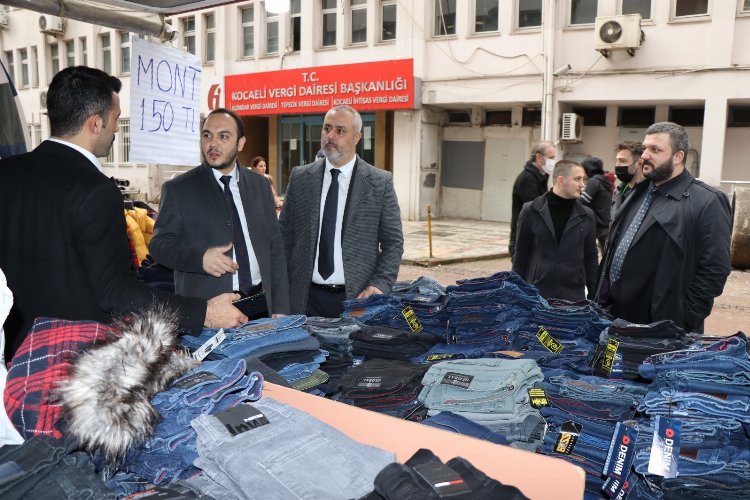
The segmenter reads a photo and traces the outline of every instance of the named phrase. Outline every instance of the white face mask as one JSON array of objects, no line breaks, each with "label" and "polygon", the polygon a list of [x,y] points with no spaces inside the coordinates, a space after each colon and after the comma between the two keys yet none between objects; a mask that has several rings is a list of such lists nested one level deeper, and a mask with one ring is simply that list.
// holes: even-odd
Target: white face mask
[{"label": "white face mask", "polygon": [[547,174],[551,174],[553,171],[555,165],[555,161],[552,159],[546,159],[543,169]]}]

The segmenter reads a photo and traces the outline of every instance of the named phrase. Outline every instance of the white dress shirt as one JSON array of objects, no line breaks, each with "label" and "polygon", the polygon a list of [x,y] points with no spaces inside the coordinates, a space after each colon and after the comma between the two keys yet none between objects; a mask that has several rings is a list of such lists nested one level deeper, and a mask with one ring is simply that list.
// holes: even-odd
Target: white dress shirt
[{"label": "white dress shirt", "polygon": [[[249,234],[247,221],[243,207],[239,189],[239,173],[236,166],[231,173],[226,175],[232,176],[229,184],[234,203],[238,211],[242,229],[248,251],[253,286],[259,284],[262,280],[258,263]],[[224,185],[220,179],[224,175],[216,169],[211,168],[223,194],[224,190]],[[233,286],[233,290],[239,290],[239,281],[238,272],[232,274]],[[233,247],[233,259],[236,263],[236,254]]]},{"label": "white dress shirt", "polygon": [[339,186],[334,245],[334,271],[327,279],[323,279],[318,270],[319,245],[320,241],[320,231],[322,227],[322,222],[325,203],[332,178],[330,172],[333,167],[327,158],[321,193],[319,220],[319,226],[314,267],[312,281],[319,284],[340,285],[345,283],[341,239],[344,214],[348,192],[355,164],[358,158],[356,154],[351,161],[339,168],[338,183]]}]

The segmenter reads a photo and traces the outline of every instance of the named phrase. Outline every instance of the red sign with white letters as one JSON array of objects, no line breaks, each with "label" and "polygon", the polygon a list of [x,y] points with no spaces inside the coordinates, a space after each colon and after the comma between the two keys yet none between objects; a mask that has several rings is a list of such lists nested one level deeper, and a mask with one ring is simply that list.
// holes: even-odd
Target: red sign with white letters
[{"label": "red sign with white letters", "polygon": [[306,68],[225,76],[226,107],[240,115],[260,115],[314,113],[327,112],[332,106],[349,105],[358,110],[397,109],[413,109],[415,101],[415,82],[413,72],[413,59],[396,60]]}]

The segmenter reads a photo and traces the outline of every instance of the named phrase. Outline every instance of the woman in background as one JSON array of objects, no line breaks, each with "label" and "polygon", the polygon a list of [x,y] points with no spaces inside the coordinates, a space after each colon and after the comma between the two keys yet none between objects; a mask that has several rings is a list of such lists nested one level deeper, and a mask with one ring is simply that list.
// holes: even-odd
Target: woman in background
[{"label": "woman in background", "polygon": [[275,187],[275,183],[273,177],[267,173],[267,167],[266,160],[261,156],[256,156],[251,160],[250,169],[266,177],[270,183],[277,209],[282,207],[283,201],[277,194]]}]

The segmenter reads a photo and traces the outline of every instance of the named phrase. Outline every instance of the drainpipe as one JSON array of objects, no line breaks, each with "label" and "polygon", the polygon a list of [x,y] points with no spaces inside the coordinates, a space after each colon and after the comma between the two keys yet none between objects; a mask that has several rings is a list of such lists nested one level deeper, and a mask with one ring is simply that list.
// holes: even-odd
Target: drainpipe
[{"label": "drainpipe", "polygon": [[544,60],[543,81],[544,92],[542,102],[542,140],[554,141],[555,126],[554,117],[554,50],[555,44],[556,12],[556,0],[545,0],[543,7],[543,17],[542,28]]},{"label": "drainpipe", "polygon": [[156,37],[163,41],[172,40],[176,34],[175,30],[165,22],[164,17],[158,14],[117,9],[102,5],[98,6],[94,4],[78,0],[0,0],[0,4],[4,4],[59,17],[73,19],[84,22],[139,34]]}]

